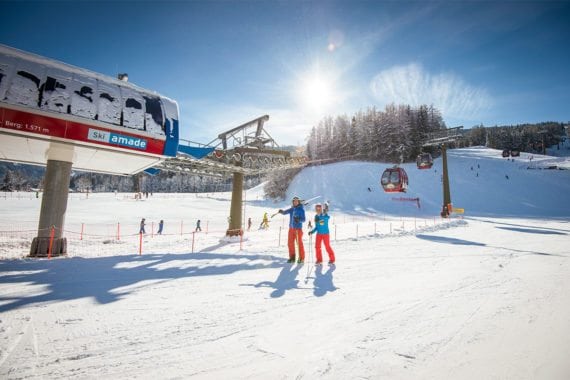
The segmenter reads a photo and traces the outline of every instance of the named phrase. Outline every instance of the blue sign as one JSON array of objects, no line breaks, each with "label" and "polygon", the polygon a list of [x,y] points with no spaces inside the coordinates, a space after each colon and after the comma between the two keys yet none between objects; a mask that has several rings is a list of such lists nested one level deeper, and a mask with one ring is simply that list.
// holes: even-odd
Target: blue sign
[{"label": "blue sign", "polygon": [[129,136],[113,133],[110,134],[110,139],[109,143],[113,144],[142,150],[146,150],[147,145],[147,141],[145,139],[137,138]]},{"label": "blue sign", "polygon": [[141,150],[146,150],[147,146],[147,140],[130,136],[113,133],[108,132],[90,128],[88,135],[88,139],[126,147],[133,148]]}]

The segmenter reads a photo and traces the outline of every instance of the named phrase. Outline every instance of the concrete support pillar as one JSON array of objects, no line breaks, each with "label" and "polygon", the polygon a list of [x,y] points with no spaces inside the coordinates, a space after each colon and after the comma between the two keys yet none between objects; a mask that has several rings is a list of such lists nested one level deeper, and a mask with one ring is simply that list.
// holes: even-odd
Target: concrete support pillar
[{"label": "concrete support pillar", "polygon": [[51,251],[52,256],[57,256],[65,254],[67,250],[66,240],[63,236],[63,231],[65,215],[67,204],[73,155],[73,147],[57,143],[52,143],[46,154],[47,158],[47,165],[44,180],[44,185],[38,230],[38,236],[33,239],[30,254],[31,257],[44,257],[48,256],[53,227],[53,238]]},{"label": "concrete support pillar", "polygon": [[237,236],[241,234],[242,228],[242,206],[243,200],[242,198],[243,190],[244,174],[235,172],[233,175],[233,183],[230,214],[229,227],[226,233],[227,236]]}]

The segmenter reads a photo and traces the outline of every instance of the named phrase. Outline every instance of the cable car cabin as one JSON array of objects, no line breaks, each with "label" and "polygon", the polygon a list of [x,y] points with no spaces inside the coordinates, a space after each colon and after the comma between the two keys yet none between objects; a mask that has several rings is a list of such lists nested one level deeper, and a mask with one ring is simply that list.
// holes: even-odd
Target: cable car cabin
[{"label": "cable car cabin", "polygon": [[510,153],[511,155],[511,157],[519,157],[520,155],[520,150],[518,149],[511,149]]},{"label": "cable car cabin", "polygon": [[510,156],[510,151],[509,149],[505,149],[504,151],[503,149],[502,156],[502,157],[506,158]]},{"label": "cable car cabin", "polygon": [[383,173],[380,181],[383,188],[385,192],[406,192],[408,185],[408,177],[406,171],[402,168],[396,167],[394,168],[387,168]]},{"label": "cable car cabin", "polygon": [[418,169],[430,169],[433,165],[433,159],[430,153],[423,153],[417,156],[417,165]]},{"label": "cable car cabin", "polygon": [[46,153],[66,149],[73,154],[73,169],[113,174],[130,175],[153,166],[169,157],[176,157],[179,140],[178,122],[179,118],[178,106],[175,101],[127,82],[5,46],[0,44],[0,160],[46,165]]}]

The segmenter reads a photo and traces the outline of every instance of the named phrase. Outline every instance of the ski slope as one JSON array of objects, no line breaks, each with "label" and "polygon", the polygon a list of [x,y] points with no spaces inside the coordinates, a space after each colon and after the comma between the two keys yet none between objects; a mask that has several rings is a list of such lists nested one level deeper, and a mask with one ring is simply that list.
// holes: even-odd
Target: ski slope
[{"label": "ski slope", "polygon": [[[448,167],[452,204],[456,207],[465,209],[468,216],[486,216],[565,217],[570,215],[570,157],[552,157],[522,153],[520,157],[505,159],[498,150],[481,147],[448,150]],[[437,215],[442,209],[442,159],[436,158],[432,170],[418,170],[414,164],[402,164],[409,177],[409,187],[406,193],[384,193],[379,183],[383,170],[393,165],[364,162],[347,162],[307,168],[295,178],[289,191],[288,199],[295,193],[307,198],[314,194],[323,194],[323,199],[331,200],[335,208],[348,213],[406,215]],[[394,201],[393,198],[420,198],[421,209],[418,210],[415,202]],[[545,169],[551,166],[567,170]],[[563,150],[570,152],[564,145]]]},{"label": "ski slope", "polygon": [[[403,197],[421,197],[420,210],[411,202],[392,201],[392,195],[382,193],[377,182],[385,165],[353,162],[306,168],[293,180],[288,195],[318,196],[331,202],[331,217],[339,235],[332,243],[338,265],[315,268],[309,238],[305,235],[307,258],[305,265],[288,265],[286,248],[276,240],[286,221],[279,216],[272,219],[270,230],[257,230],[262,214],[287,205],[264,200],[260,188],[247,191],[246,214],[255,224],[242,243],[223,239],[229,207],[229,194],[158,194],[138,202],[120,194],[72,195],[65,223],[74,231],[82,224],[111,228],[119,221],[125,234],[120,243],[104,244],[93,240],[70,239],[76,246],[69,258],[46,260],[21,259],[26,247],[0,242],[0,378],[285,379],[570,379],[570,275],[570,171],[539,169],[540,165],[567,165],[567,157],[534,156],[532,162],[526,157],[507,162],[496,150],[474,148],[449,151],[452,202],[466,211],[463,219],[438,220],[441,203],[440,160],[430,172],[405,166],[410,178],[409,192]],[[39,199],[0,199],[1,230],[13,226],[33,227],[39,213]],[[136,230],[141,216],[150,221],[165,219],[165,236],[144,237],[145,250],[141,256],[129,243],[126,230]],[[195,253],[190,253],[191,240],[175,237],[180,221],[190,229],[197,218],[208,222],[209,233],[200,234]],[[470,169],[479,165],[479,177]]]}]

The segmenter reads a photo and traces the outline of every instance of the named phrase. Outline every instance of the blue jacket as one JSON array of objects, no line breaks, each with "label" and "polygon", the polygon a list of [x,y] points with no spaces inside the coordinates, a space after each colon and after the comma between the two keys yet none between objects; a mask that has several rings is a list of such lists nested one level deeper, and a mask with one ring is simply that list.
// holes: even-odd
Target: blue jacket
[{"label": "blue jacket", "polygon": [[299,206],[289,208],[289,209],[281,211],[282,214],[290,214],[289,228],[293,228],[300,229],[302,228],[302,223],[305,222],[305,214],[304,209],[302,204],[297,205]]},{"label": "blue jacket", "polygon": [[329,231],[328,222],[330,218],[331,217],[327,214],[318,214],[316,215],[315,216],[315,226],[313,230],[311,231],[312,233],[316,232],[319,234],[329,234]]}]

